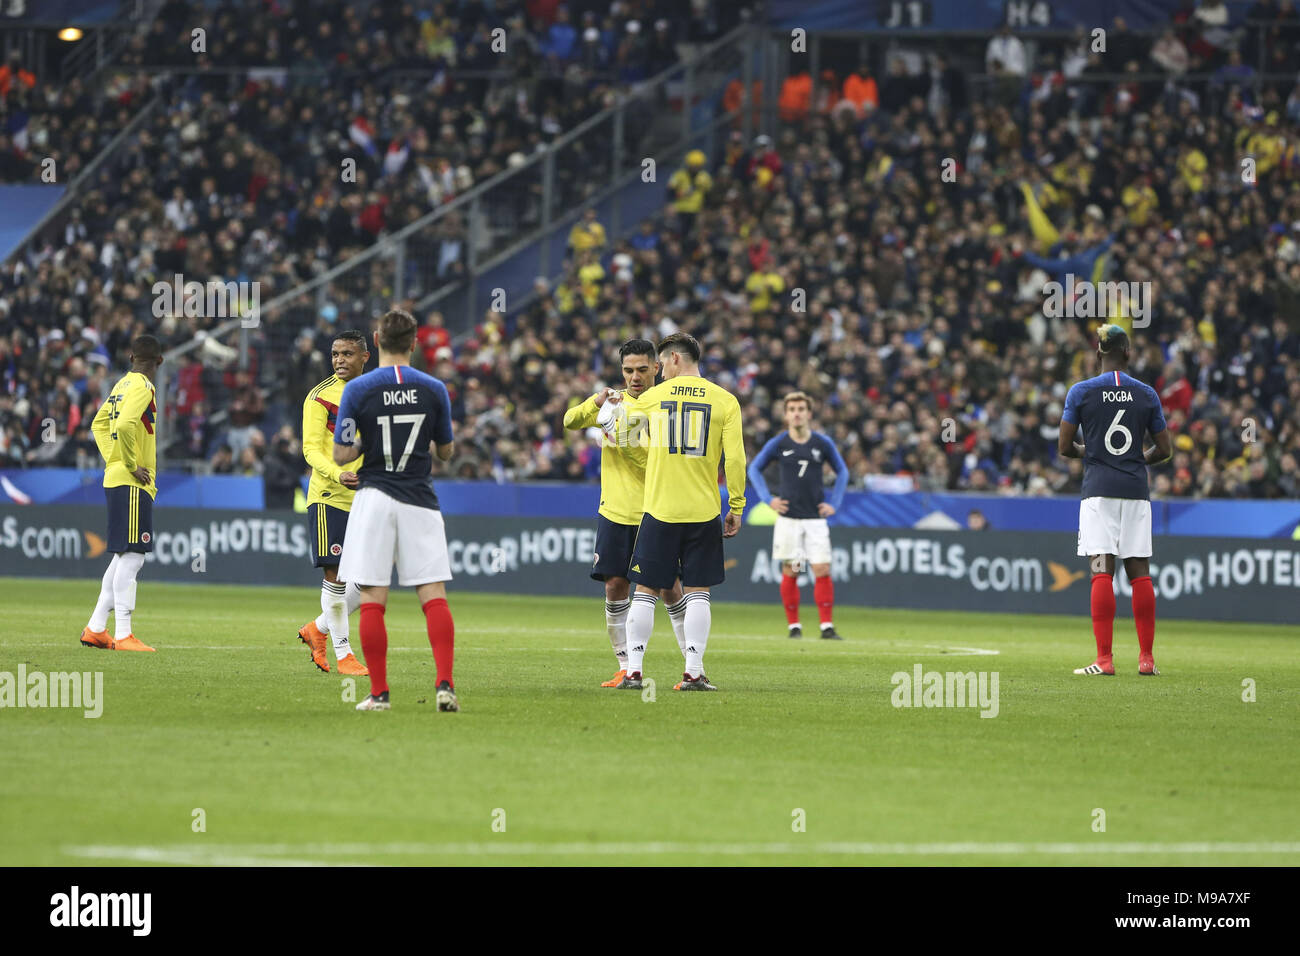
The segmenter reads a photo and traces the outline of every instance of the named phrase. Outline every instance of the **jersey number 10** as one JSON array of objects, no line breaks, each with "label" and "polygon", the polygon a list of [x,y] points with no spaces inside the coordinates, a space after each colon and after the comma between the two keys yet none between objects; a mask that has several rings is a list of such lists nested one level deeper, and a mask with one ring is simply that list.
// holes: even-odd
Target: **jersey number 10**
[{"label": "jersey number 10", "polygon": [[[403,414],[405,415],[380,416],[376,419],[381,429],[382,445],[386,471],[404,471],[407,462],[413,451],[426,414]],[[404,449],[395,467],[393,461],[392,424],[411,424]]]},{"label": "jersey number 10", "polygon": [[[681,403],[679,415],[678,403],[670,401],[662,401],[659,406],[667,411],[667,437],[669,454],[680,454],[699,457],[705,455],[708,445],[708,437],[712,407],[708,404],[687,402]],[[699,413],[699,425],[695,432],[695,441],[691,442],[691,433],[692,413]]]}]

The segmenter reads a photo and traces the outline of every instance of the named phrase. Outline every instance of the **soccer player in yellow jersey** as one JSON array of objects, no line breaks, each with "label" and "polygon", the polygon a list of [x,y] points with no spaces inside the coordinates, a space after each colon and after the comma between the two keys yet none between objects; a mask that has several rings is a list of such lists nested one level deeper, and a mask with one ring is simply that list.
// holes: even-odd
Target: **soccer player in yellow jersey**
[{"label": "soccer player in yellow jersey", "polygon": [[[107,550],[114,554],[103,577],[98,601],[79,641],[84,645],[108,650],[155,651],[133,635],[132,616],[136,602],[137,576],[148,552],[153,550],[152,504],[156,493],[156,409],[154,377],[163,360],[161,345],[156,337],[142,334],[131,342],[132,369],[116,383],[92,421],[91,430],[106,467],[103,480],[108,508]],[[116,640],[106,631],[109,610],[115,611]]]},{"label": "soccer player in yellow jersey", "polygon": [[[634,400],[654,384],[659,367],[653,342],[645,339],[631,339],[620,348],[619,355],[626,390],[621,394],[625,412],[616,425],[611,419],[607,398],[618,392],[606,388],[568,410],[564,419],[564,428],[577,431],[602,423],[601,494],[592,578],[604,582],[606,594],[605,608],[607,629],[619,668],[613,678],[602,683],[602,687],[617,687],[626,675],[626,620],[630,604],[630,583],[627,576],[642,511],[649,420]],[[676,583],[662,592],[678,642],[684,654],[684,619],[685,605],[680,587]],[[603,414],[609,423],[607,428],[600,420]]]},{"label": "soccer player in yellow jersey", "polygon": [[[711,624],[710,588],[725,580],[723,539],[739,532],[745,501],[746,465],[739,403],[732,394],[699,376],[700,343],[688,333],[677,332],[660,341],[658,350],[664,381],[643,393],[636,403],[649,414],[649,446],[646,467],[644,513],[635,543],[629,577],[637,586],[627,621],[628,673],[618,687],[638,690],[642,685],[642,664],[653,621],[657,589],[668,587],[679,575],[684,590],[685,674],[675,690],[716,690],[704,674],[703,659]],[[724,466],[730,508],[722,521],[718,477],[720,463]]]},{"label": "soccer player in yellow jersey", "polygon": [[349,615],[361,606],[359,586],[337,579],[350,509],[358,482],[362,458],[341,467],[333,459],[333,438],[339,405],[345,384],[363,373],[369,355],[365,334],[354,329],[338,333],[331,345],[331,363],[335,374],[311,389],[303,403],[303,453],[312,471],[308,493],[308,516],[313,565],[322,569],[321,614],[298,630],[298,637],[309,646],[313,663],[325,673],[330,670],[326,645],[332,639],[339,673],[351,676],[368,676],[368,670],[355,656],[349,642]]}]

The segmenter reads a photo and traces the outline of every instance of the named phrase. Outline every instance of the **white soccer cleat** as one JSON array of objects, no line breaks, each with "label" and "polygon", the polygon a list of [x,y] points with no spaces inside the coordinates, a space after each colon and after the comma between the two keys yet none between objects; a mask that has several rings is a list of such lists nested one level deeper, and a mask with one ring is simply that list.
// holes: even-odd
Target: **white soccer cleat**
[{"label": "white soccer cleat", "polygon": [[1114,676],[1115,672],[1113,666],[1105,667],[1095,662],[1085,667],[1073,670],[1074,675],[1104,676]]},{"label": "white soccer cleat", "polygon": [[357,711],[387,711],[391,709],[389,699],[389,692],[385,691],[378,695],[369,695],[355,706]]}]

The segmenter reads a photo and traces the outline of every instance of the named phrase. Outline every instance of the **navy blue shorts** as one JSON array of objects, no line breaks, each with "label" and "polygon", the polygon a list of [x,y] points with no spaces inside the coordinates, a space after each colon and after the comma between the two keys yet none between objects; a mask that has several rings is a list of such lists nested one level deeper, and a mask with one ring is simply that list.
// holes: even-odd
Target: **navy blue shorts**
[{"label": "navy blue shorts", "polygon": [[591,578],[598,581],[605,581],[610,578],[626,578],[632,561],[632,555],[638,531],[638,525],[627,525],[616,523],[601,515],[597,517],[597,534]]},{"label": "navy blue shorts", "polygon": [[107,550],[112,553],[131,552],[148,553],[153,551],[153,534],[152,515],[153,499],[147,491],[136,486],[122,485],[105,489],[108,508]]},{"label": "navy blue shorts", "polygon": [[654,588],[670,588],[679,576],[684,587],[712,587],[725,581],[725,569],[721,515],[705,522],[671,523],[660,521],[647,513],[643,517],[637,537],[628,576],[632,582]]},{"label": "navy blue shorts", "polygon": [[313,503],[308,506],[309,534],[312,543],[311,548],[313,567],[335,567],[339,565],[348,522],[349,512],[323,503]]}]

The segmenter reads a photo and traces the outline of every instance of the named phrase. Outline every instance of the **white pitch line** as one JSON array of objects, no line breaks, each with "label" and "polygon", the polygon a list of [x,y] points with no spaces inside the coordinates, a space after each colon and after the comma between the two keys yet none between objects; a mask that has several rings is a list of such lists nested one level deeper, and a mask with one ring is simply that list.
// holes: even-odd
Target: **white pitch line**
[{"label": "white pitch line", "polygon": [[129,860],[134,862],[179,865],[229,866],[234,867],[267,866],[296,867],[358,866],[364,864],[342,863],[331,861],[311,860],[253,854],[177,848],[147,847],[90,847],[64,848],[65,855],[99,859]]},{"label": "white pitch line", "polygon": [[[814,652],[822,656],[848,656],[853,657],[882,656],[929,657],[988,656],[1001,654],[999,650],[939,645],[922,645],[927,648],[936,649],[934,653],[902,649],[872,649],[864,646],[861,651],[838,650],[825,650]],[[164,644],[158,647],[158,651],[193,650],[226,651],[251,651],[274,652],[284,650],[302,651],[302,646],[285,642],[261,646]],[[521,647],[466,646],[462,643],[461,650],[473,653],[520,653],[540,650],[537,646]],[[0,648],[9,649],[69,647],[69,642],[46,642],[22,643],[0,642]],[[591,647],[563,647],[539,648],[548,652],[594,653],[602,649],[594,643]],[[390,646],[389,653],[429,652],[428,647]],[[733,647],[714,648],[713,654],[745,654],[749,649]]]},{"label": "white pitch line", "polygon": [[711,856],[777,855],[898,856],[1142,856],[1160,854],[1191,856],[1216,855],[1300,855],[1300,842],[1065,843],[989,842],[918,843],[796,842],[702,844],[682,842],[617,842],[519,843],[502,841],[432,844],[395,843],[267,844],[153,847],[143,846],[72,846],[63,848],[64,855],[105,860],[222,866],[274,865],[281,866],[334,865],[328,862],[303,857],[360,856],[376,859],[405,856],[454,857],[683,855],[697,860]]}]

